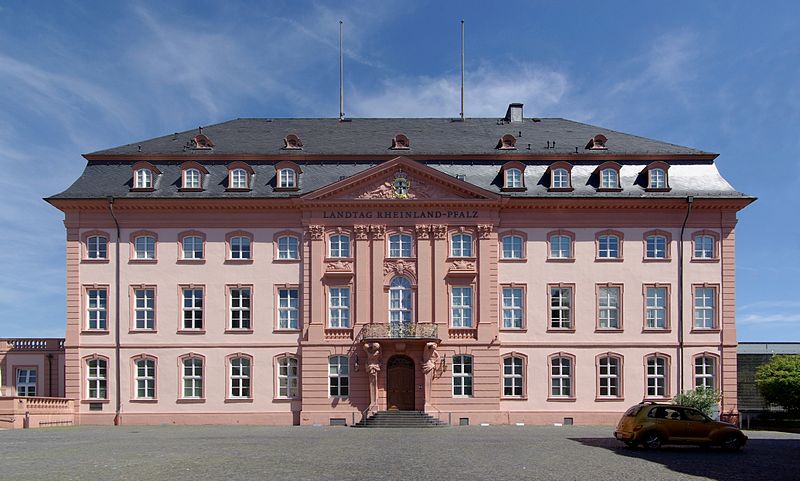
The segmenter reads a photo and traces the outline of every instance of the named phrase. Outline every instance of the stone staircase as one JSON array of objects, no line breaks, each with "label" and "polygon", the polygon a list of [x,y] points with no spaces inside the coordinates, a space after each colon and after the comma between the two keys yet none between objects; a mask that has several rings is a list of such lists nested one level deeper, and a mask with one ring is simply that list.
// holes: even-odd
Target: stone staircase
[{"label": "stone staircase", "polygon": [[424,428],[449,426],[446,422],[437,419],[421,411],[396,411],[380,411],[373,415],[355,424],[353,427],[360,428]]}]

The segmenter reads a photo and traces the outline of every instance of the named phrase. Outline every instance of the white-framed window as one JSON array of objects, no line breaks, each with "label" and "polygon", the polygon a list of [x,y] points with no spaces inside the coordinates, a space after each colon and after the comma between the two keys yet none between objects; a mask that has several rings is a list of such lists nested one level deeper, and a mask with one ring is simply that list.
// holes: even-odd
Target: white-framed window
[{"label": "white-framed window", "polygon": [[251,397],[251,362],[249,358],[243,357],[236,357],[229,360],[230,368],[230,387],[229,398],[235,398],[242,399]]},{"label": "white-framed window", "polygon": [[695,388],[702,388],[714,390],[716,386],[715,379],[715,358],[710,356],[700,356],[695,358]]},{"label": "white-framed window", "polygon": [[389,294],[389,319],[390,323],[409,323],[412,319],[412,286],[410,281],[406,277],[398,276],[392,279],[390,283]]},{"label": "white-framed window", "polygon": [[230,238],[230,259],[251,259],[251,239],[247,236],[234,236]]},{"label": "white-framed window", "polygon": [[412,257],[412,244],[413,240],[411,235],[405,234],[393,234],[389,236],[389,257],[394,258],[405,258]]},{"label": "white-framed window", "polygon": [[299,375],[298,360],[294,357],[283,357],[278,360],[278,397],[285,398],[295,398],[299,396]]},{"label": "white-framed window", "polygon": [[247,330],[251,328],[251,289],[246,287],[241,288],[230,288],[230,309],[231,329],[238,329]]},{"label": "white-framed window", "polygon": [[154,359],[144,358],[136,361],[135,365],[136,369],[136,374],[135,378],[136,386],[136,399],[155,399],[156,385],[156,365]]},{"label": "white-framed window", "polygon": [[329,236],[329,257],[334,258],[350,258],[350,239],[349,235],[341,234],[337,234]]},{"label": "white-framed window", "polygon": [[280,288],[278,291],[278,329],[299,329],[299,289],[295,288]]},{"label": "white-framed window", "polygon": [[472,321],[472,287],[451,287],[451,323],[453,328],[471,328],[473,324]]},{"label": "white-framed window", "polygon": [[451,239],[451,257],[473,257],[472,242],[472,235],[462,233],[460,234],[454,234]]},{"label": "white-framed window", "polygon": [[197,288],[182,288],[182,326],[184,330],[198,330],[203,329],[203,299],[204,293],[203,289]]},{"label": "white-framed window", "polygon": [[653,168],[649,170],[649,180],[648,187],[652,189],[667,189],[666,173],[664,169],[658,168]]},{"label": "white-framed window", "polygon": [[620,242],[619,237],[615,235],[600,235],[598,241],[598,258],[620,258],[620,252],[619,248]]},{"label": "white-framed window", "polygon": [[107,330],[107,302],[108,292],[106,288],[92,288],[86,290],[87,302],[87,330]]},{"label": "white-framed window", "polygon": [[502,238],[502,259],[523,259],[523,237],[518,235],[507,235]]},{"label": "white-framed window", "polygon": [[183,189],[201,189],[201,184],[202,174],[199,169],[193,168],[189,168],[184,171],[184,179]]},{"label": "white-framed window", "polygon": [[293,236],[282,236],[278,238],[278,249],[277,251],[279,260],[295,260],[299,259],[299,242],[297,237]]},{"label": "white-framed window", "polygon": [[646,328],[651,329],[667,329],[667,291],[666,287],[646,287],[646,310],[645,314]]},{"label": "white-framed window", "polygon": [[196,357],[184,358],[182,362],[182,397],[185,399],[199,399],[203,397],[203,359]]},{"label": "white-framed window", "polygon": [[150,260],[155,259],[155,239],[153,236],[137,236],[134,240],[134,259],[146,259]]},{"label": "white-framed window", "polygon": [[107,386],[107,361],[103,359],[91,359],[87,361],[87,399],[94,400],[103,400],[108,399]]},{"label": "white-framed window", "polygon": [[647,381],[647,397],[666,397],[667,393],[667,362],[666,358],[659,356],[649,356],[647,360],[646,383]]},{"label": "white-framed window", "polygon": [[695,287],[694,306],[694,327],[698,329],[711,329],[715,328],[716,314],[716,289],[712,287]]},{"label": "white-framed window", "polygon": [[473,395],[473,358],[469,355],[457,355],[453,356],[452,363],[453,396],[469,397]]},{"label": "white-framed window", "polygon": [[646,258],[651,259],[663,259],[667,258],[667,240],[665,236],[661,235],[651,235],[646,238]]},{"label": "white-framed window", "polygon": [[288,168],[283,168],[279,170],[278,179],[278,188],[296,188],[296,174],[294,169]]},{"label": "white-framed window", "polygon": [[182,238],[182,251],[183,259],[203,259],[204,255],[203,250],[203,238],[199,236],[187,235]]},{"label": "white-framed window", "polygon": [[135,188],[140,189],[148,189],[153,188],[153,173],[150,169],[146,168],[142,168],[135,171],[135,180],[134,184]]},{"label": "white-framed window", "polygon": [[240,168],[236,168],[231,170],[230,177],[230,187],[234,189],[248,189],[248,172],[244,169]]},{"label": "white-framed window", "polygon": [[572,326],[571,308],[572,304],[572,287],[555,287],[550,287],[550,327],[556,329],[570,329]]},{"label": "white-framed window", "polygon": [[599,397],[606,398],[615,398],[620,397],[620,361],[618,357],[614,356],[607,356],[599,358],[598,367]]},{"label": "white-framed window", "polygon": [[615,189],[619,187],[618,172],[614,169],[609,168],[601,170],[600,175],[601,173],[600,180],[601,180],[600,187],[604,189]]},{"label": "white-framed window", "polygon": [[568,398],[572,396],[572,359],[568,357],[555,357],[551,359],[551,397],[556,398]]},{"label": "white-framed window", "polygon": [[570,174],[568,170],[564,168],[557,168],[552,170],[551,187],[557,189],[564,189],[570,187]]},{"label": "white-framed window", "polygon": [[108,254],[107,249],[108,241],[105,236],[93,235],[95,236],[89,236],[86,241],[87,255],[87,259],[107,259]]},{"label": "white-framed window", "polygon": [[572,238],[567,235],[554,234],[550,236],[550,258],[559,259],[568,259],[572,257]]},{"label": "white-framed window", "polygon": [[16,371],[16,388],[17,396],[34,397],[37,395],[37,370],[34,368],[18,368]]},{"label": "white-framed window", "polygon": [[598,324],[600,329],[620,329],[620,287],[607,287],[605,286],[598,289]]},{"label": "white-framed window", "polygon": [[714,253],[715,237],[708,235],[697,235],[694,239],[694,258],[699,259],[714,259]]},{"label": "white-framed window", "polygon": [[517,168],[509,168],[505,170],[505,188],[523,188],[523,180],[522,171]]},{"label": "white-framed window", "polygon": [[523,370],[524,363],[522,357],[512,356],[503,359],[503,397],[522,397],[524,392],[524,379]]},{"label": "white-framed window", "polygon": [[349,359],[345,356],[331,356],[329,359],[329,395],[332,397],[349,397]]},{"label": "white-framed window", "polygon": [[328,305],[329,317],[328,321],[331,328],[350,328],[350,287],[330,287],[328,293],[329,300]]},{"label": "white-framed window", "polygon": [[140,330],[153,330],[155,327],[155,289],[151,288],[134,288],[134,305],[135,329]]},{"label": "white-framed window", "polygon": [[523,326],[523,306],[524,290],[519,287],[502,287],[502,325],[503,329],[521,329]]}]

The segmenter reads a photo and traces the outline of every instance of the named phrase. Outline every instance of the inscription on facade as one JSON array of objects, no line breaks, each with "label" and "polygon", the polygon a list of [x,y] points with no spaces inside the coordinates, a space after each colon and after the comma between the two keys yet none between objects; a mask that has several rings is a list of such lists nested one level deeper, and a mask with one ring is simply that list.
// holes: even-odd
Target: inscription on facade
[{"label": "inscription on facade", "polygon": [[418,211],[324,211],[322,217],[325,219],[457,219],[478,218],[480,213],[476,210],[447,210],[443,211],[435,210],[420,210]]}]

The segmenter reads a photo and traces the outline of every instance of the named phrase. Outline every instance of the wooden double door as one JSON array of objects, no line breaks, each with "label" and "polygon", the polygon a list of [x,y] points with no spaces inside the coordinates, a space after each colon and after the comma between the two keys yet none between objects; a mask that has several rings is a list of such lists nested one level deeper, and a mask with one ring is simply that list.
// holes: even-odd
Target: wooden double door
[{"label": "wooden double door", "polygon": [[387,406],[389,410],[415,410],[415,368],[413,360],[406,356],[401,355],[397,355],[390,358],[387,364],[386,388],[387,396]]}]

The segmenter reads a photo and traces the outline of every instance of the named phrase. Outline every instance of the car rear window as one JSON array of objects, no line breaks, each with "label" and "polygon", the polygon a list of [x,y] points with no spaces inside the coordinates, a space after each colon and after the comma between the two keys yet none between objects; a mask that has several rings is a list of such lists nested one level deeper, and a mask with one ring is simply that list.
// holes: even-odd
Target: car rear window
[{"label": "car rear window", "polygon": [[632,407],[625,412],[624,416],[627,417],[634,417],[641,411],[642,407],[637,405]]}]

